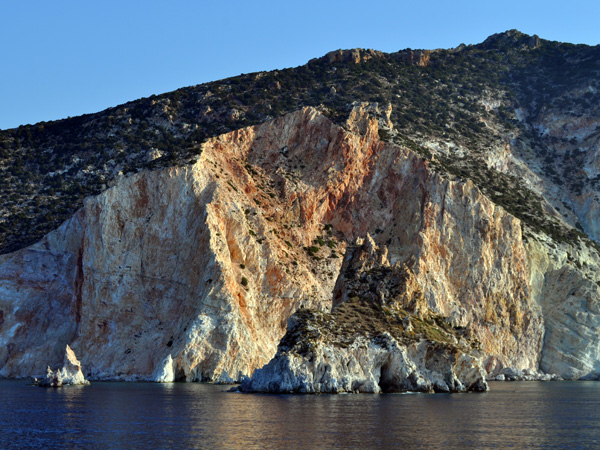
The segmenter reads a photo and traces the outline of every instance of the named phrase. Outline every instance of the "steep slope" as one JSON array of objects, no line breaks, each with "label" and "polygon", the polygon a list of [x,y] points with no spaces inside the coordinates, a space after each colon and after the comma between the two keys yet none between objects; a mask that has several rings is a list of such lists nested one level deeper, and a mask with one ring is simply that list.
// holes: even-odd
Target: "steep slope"
[{"label": "steep slope", "polygon": [[[269,360],[290,314],[300,305],[323,308],[328,303],[341,259],[319,258],[304,250],[322,230],[328,207],[322,199],[345,193],[342,185],[327,182],[327,175],[315,171],[302,178],[292,172],[299,156],[309,152],[326,153],[327,147],[362,152],[365,138],[347,135],[313,110],[305,110],[255,129],[245,129],[208,141],[197,164],[187,167],[145,172],[121,179],[116,186],[95,198],[89,198],[75,216],[34,246],[2,257],[2,334],[4,338],[2,376],[20,376],[42,372],[42,361],[55,357],[66,341],[72,344],[92,378],[137,378],[164,377],[165,371],[174,379],[233,380]],[[339,175],[340,180],[351,178],[352,166]],[[338,239],[332,233],[328,241],[337,246]],[[163,360],[173,367],[161,367]],[[279,166],[282,159],[290,163]]]},{"label": "steep slope", "polygon": [[489,390],[481,362],[482,353],[475,342],[466,337],[465,328],[452,326],[409,295],[398,297],[393,289],[406,287],[406,275],[400,264],[390,267],[385,247],[379,248],[368,234],[366,240],[358,239],[357,246],[347,252],[343,266],[344,273],[351,277],[338,284],[338,289],[346,289],[350,283],[353,296],[336,304],[330,314],[304,309],[298,311],[290,318],[286,334],[279,344],[277,354],[268,364],[243,381],[238,390],[244,392],[288,392],[311,393],[366,392],[370,393],[415,391],[424,392],[456,392]]},{"label": "steep slope", "polygon": [[72,215],[83,203],[84,197],[104,191],[122,174],[151,168],[190,164],[197,159],[201,144],[212,137],[250,125],[258,124],[306,106],[318,107],[338,125],[345,121],[354,101],[389,103],[393,107],[390,118],[397,132],[393,137],[399,143],[416,149],[421,155],[459,177],[472,179],[480,188],[517,217],[560,240],[571,242],[581,230],[597,241],[598,182],[597,153],[600,94],[600,48],[547,41],[512,30],[490,37],[482,44],[446,50],[403,50],[392,54],[360,49],[333,52],[294,69],[248,74],[131,102],[96,114],[0,131],[0,252],[5,253],[32,244]]},{"label": "steep slope", "polygon": [[399,282],[395,286],[374,292],[387,302],[395,302],[414,311],[433,311],[455,327],[464,327],[483,352],[485,370],[495,376],[505,367],[553,372],[568,378],[597,377],[599,260],[596,250],[582,241],[557,243],[531,229],[524,240],[526,225],[486,197],[473,182],[449,176],[410,149],[381,141],[379,122],[390,130],[390,110],[358,103],[343,129],[310,107],[266,123],[209,139],[194,165],[142,172],[120,178],[114,187],[86,202],[76,215],[35,245],[0,257],[0,337],[0,376],[22,376],[42,373],[47,363],[58,364],[66,343],[78,354],[89,378],[232,381],[248,375],[270,359],[292,313],[301,306],[326,311],[349,297],[373,295],[353,283],[356,268],[339,266],[347,243],[370,232],[387,257],[363,271],[396,271]]}]

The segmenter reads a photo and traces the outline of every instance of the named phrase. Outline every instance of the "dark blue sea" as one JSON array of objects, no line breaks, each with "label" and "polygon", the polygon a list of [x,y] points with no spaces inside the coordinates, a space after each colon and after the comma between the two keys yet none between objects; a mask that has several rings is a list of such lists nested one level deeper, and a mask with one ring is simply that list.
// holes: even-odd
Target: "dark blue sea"
[{"label": "dark blue sea", "polygon": [[70,387],[51,389],[28,386],[25,381],[0,380],[0,449],[261,449],[332,449],[336,448],[367,449],[414,448],[600,448],[600,382],[493,382],[489,393],[448,394],[270,395],[228,393],[228,387],[203,384],[95,383],[87,387]]}]

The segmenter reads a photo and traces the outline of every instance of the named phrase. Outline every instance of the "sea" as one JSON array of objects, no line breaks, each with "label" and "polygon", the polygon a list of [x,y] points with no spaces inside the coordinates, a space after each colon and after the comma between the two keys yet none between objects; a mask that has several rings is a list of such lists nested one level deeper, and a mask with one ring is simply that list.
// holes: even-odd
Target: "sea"
[{"label": "sea", "polygon": [[533,448],[553,448],[576,449],[600,448],[600,382],[490,382],[490,392],[454,394],[380,394],[294,395],[245,394],[228,392],[229,386],[194,383],[167,384],[96,382],[88,386],[69,386],[58,389],[34,387],[24,380],[0,380],[0,449],[121,449],[142,450],[165,449],[342,449]]}]

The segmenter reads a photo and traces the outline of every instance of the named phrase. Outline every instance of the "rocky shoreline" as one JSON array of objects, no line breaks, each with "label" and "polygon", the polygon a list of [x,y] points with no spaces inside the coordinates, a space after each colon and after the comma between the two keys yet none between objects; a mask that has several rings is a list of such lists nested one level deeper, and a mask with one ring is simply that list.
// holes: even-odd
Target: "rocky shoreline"
[{"label": "rocky shoreline", "polygon": [[280,347],[276,356],[264,368],[256,370],[252,377],[244,380],[237,390],[243,392],[292,393],[343,393],[430,392],[460,392],[489,390],[479,358],[452,345],[425,339],[416,339],[410,343],[400,342],[387,331],[370,337],[359,335],[346,346],[337,342],[313,341],[314,333],[319,334],[314,322],[327,318],[312,312],[298,312],[290,321],[290,330],[284,341],[300,331],[299,340],[290,347],[284,343]]},{"label": "rocky shoreline", "polygon": [[487,381],[558,381],[566,381],[561,376],[554,374],[548,374],[541,372],[536,372],[528,369],[522,370],[511,368],[504,368],[497,376],[488,376]]}]

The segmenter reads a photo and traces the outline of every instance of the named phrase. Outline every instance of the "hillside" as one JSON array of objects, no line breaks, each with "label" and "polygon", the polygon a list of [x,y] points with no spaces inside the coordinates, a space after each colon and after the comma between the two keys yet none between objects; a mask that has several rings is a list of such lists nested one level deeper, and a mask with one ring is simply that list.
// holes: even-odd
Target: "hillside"
[{"label": "hillside", "polygon": [[384,137],[412,147],[429,159],[433,157],[443,170],[478,183],[497,202],[536,228],[562,239],[572,239],[579,229],[596,241],[600,236],[597,223],[599,174],[595,154],[600,132],[596,127],[600,106],[599,48],[550,42],[511,31],[490,37],[478,45],[446,50],[424,51],[405,50],[390,54],[367,50],[336,51],[298,68],[249,74],[142,99],[94,114],[0,132],[0,163],[2,191],[0,218],[0,252],[7,253],[31,244],[56,227],[77,210],[86,196],[97,194],[113,184],[118,177],[146,169],[188,164],[196,159],[205,139],[246,126],[257,124],[305,106],[316,106],[337,123],[344,122],[355,101],[392,105],[390,121],[397,133]]},{"label": "hillside", "polygon": [[469,339],[479,343],[483,367],[492,376],[508,368],[555,373],[566,378],[597,377],[600,273],[598,204],[600,117],[600,48],[551,42],[513,30],[492,36],[481,44],[446,50],[405,50],[389,54],[363,49],[333,51],[298,68],[244,75],[131,102],[99,113],[0,132],[1,183],[0,256],[0,376],[23,376],[39,371],[69,343],[93,378],[232,381],[248,375],[271,358],[293,312],[302,307],[328,311],[336,282],[353,285],[352,275],[339,272],[346,245],[369,234],[387,252],[407,291],[399,307],[421,309],[426,317],[441,316],[453,327],[469,329]]}]

